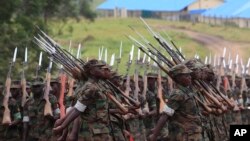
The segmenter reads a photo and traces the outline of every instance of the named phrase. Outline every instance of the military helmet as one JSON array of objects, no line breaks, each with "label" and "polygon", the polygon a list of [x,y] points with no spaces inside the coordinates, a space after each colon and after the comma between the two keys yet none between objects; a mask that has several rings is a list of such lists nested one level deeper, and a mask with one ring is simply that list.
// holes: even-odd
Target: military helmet
[{"label": "military helmet", "polygon": [[11,88],[17,88],[15,89],[21,88],[21,84],[20,80],[12,80],[11,85],[10,89]]},{"label": "military helmet", "polygon": [[34,79],[33,78],[31,85],[34,86],[40,85],[44,85],[44,79],[42,77],[38,77]]},{"label": "military helmet", "polygon": [[190,74],[192,71],[189,69],[183,64],[179,64],[173,67],[169,70],[169,74],[173,77],[174,77],[181,74]]},{"label": "military helmet", "polygon": [[185,66],[191,70],[200,69],[204,68],[206,66],[199,61],[200,60],[195,59],[192,59],[184,61]]},{"label": "military helmet", "polygon": [[91,59],[93,60],[90,60],[82,67],[87,71],[94,67],[104,67],[107,65],[103,62],[101,62],[95,59]]},{"label": "military helmet", "polygon": [[151,73],[147,73],[147,77],[150,78],[157,78],[157,74],[155,73],[149,72]]}]

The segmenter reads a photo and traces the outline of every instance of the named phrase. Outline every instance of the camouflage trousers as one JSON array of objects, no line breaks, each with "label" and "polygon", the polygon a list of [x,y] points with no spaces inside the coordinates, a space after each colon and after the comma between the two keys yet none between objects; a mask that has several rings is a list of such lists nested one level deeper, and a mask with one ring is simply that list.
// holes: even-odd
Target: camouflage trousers
[{"label": "camouflage trousers", "polygon": [[113,136],[114,140],[115,141],[126,141],[125,137],[122,130],[117,124],[113,123],[110,123],[112,124],[112,131],[111,135]]},{"label": "camouflage trousers", "polygon": [[79,137],[78,141],[113,141],[112,137],[108,134],[97,134],[92,136],[86,137]]},{"label": "camouflage trousers", "polygon": [[201,133],[197,133],[189,134],[191,133],[176,134],[172,134],[170,133],[167,139],[167,141],[202,141],[202,135]]}]

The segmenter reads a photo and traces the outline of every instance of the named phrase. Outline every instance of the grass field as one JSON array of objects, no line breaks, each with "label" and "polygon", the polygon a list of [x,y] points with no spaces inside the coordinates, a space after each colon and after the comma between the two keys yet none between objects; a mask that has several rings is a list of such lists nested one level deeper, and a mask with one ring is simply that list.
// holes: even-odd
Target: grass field
[{"label": "grass field", "polygon": [[[54,39],[60,44],[65,47],[68,47],[70,39],[73,42],[72,46],[75,47],[75,52],[79,43],[81,43],[83,47],[82,52],[82,59],[93,58],[97,58],[99,48],[103,47],[108,49],[108,62],[109,62],[111,54],[115,53],[117,58],[119,51],[119,47],[122,40],[123,46],[122,62],[119,68],[119,72],[124,72],[126,69],[125,65],[128,59],[128,55],[131,48],[133,42],[126,37],[126,35],[131,35],[139,39],[135,32],[131,30],[128,26],[132,26],[133,27],[145,36],[148,40],[153,41],[153,39],[149,33],[144,27],[144,25],[138,18],[118,19],[111,18],[105,19],[99,18],[94,22],[90,22],[83,19],[79,22],[77,22],[74,20],[68,20],[66,24],[64,23],[60,23],[57,21],[51,21],[50,25],[53,29]],[[250,33],[250,29],[241,29],[234,27],[226,27],[212,26],[204,24],[198,24],[192,25],[192,23],[186,22],[172,22],[161,20],[149,19],[145,19],[149,24],[155,31],[159,32],[167,38],[162,31],[157,28],[158,27],[167,26],[188,29],[213,35],[216,35],[228,40],[246,42],[250,41],[249,37]],[[182,33],[178,32],[168,31],[164,31],[170,36],[183,51],[188,58],[193,57],[196,52],[203,58],[208,54],[209,50],[205,48],[200,44],[192,40],[186,35]],[[137,47],[134,54],[137,55]]]}]

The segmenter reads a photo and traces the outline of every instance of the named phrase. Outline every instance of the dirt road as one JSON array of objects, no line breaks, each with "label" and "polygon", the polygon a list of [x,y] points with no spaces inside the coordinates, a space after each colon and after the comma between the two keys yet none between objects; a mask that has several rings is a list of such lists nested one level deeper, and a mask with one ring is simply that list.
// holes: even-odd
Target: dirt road
[{"label": "dirt road", "polygon": [[197,42],[205,47],[209,48],[213,54],[220,55],[222,55],[224,47],[227,48],[227,55],[228,55],[230,51],[232,57],[235,58],[236,55],[238,54],[244,58],[246,58],[250,57],[250,55],[245,53],[243,48],[250,47],[250,43],[240,42],[229,41],[222,38],[221,37],[207,34],[194,31],[188,29],[184,29],[173,27],[160,27],[160,28],[168,30],[176,31],[177,32],[181,32],[187,35],[196,42]]}]

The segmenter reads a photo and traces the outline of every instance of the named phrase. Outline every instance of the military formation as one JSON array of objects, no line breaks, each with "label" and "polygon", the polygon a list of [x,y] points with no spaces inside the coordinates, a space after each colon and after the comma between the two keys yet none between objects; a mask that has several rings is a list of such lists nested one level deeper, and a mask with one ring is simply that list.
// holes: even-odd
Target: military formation
[{"label": "military formation", "polygon": [[[129,68],[133,62],[133,51],[129,53],[128,68],[125,75],[118,74],[119,63],[115,69],[115,67],[100,59],[101,58],[85,61],[63,49],[57,44],[47,35],[43,31],[35,40],[38,46],[47,53],[51,60],[48,66],[45,78],[40,76],[39,69],[41,66],[41,54],[36,72],[32,80],[26,81],[24,66],[21,80],[12,80],[11,74],[14,69],[14,64],[16,59],[17,49],[15,50],[5,84],[1,82],[0,89],[0,93],[1,106],[0,117],[1,121],[0,128],[0,141],[107,141],[225,141],[229,140],[229,131],[230,125],[239,124],[245,125],[250,124],[250,83],[250,76],[246,73],[249,66],[248,63],[240,76],[237,70],[237,60],[234,65],[225,63],[225,49],[219,61],[220,65],[212,65],[211,61],[202,61],[198,58],[190,59],[186,59],[178,49],[169,48],[170,45],[157,34],[145,23],[153,36],[172,58],[171,60],[166,57],[152,45],[145,45],[149,42],[142,43],[132,37],[129,37],[148,58],[138,56],[135,62],[135,68],[132,76]],[[56,63],[61,65],[58,76],[51,76],[52,64]],[[23,61],[27,63],[27,50]],[[149,64],[150,60],[154,60],[154,64]],[[121,62],[118,58],[117,63]]]}]

